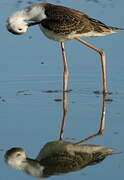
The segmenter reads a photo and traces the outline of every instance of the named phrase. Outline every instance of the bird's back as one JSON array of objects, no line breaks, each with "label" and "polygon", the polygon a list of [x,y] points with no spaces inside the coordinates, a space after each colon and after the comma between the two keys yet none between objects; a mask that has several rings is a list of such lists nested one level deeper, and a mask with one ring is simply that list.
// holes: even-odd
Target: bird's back
[{"label": "bird's back", "polygon": [[37,158],[37,159],[40,163],[42,165],[45,167],[44,172],[44,176],[49,176],[55,174],[67,173],[72,171],[76,171],[89,165],[92,165],[97,163],[101,161],[108,155],[112,153],[113,151],[112,149],[103,147],[104,146],[88,145],[81,145],[83,146],[72,144],[74,143],[59,141],[53,141],[55,142],[50,142],[45,145],[39,154]]},{"label": "bird's back", "polygon": [[[41,25],[48,30],[53,32],[57,34],[65,36],[71,39],[72,38],[76,37],[76,35],[85,36],[100,36],[112,33],[118,29],[119,28],[115,28],[108,26],[100,21],[97,20],[90,17],[84,13],[74,9],[56,5],[50,4],[46,4],[45,7],[45,13],[47,17],[46,19],[42,20]],[[71,34],[71,36],[67,36],[70,34]]]}]

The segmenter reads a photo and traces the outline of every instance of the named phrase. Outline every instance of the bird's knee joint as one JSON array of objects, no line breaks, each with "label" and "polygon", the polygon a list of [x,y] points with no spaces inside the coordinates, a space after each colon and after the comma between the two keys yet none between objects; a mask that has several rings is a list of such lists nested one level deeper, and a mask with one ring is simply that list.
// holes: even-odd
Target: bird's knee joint
[{"label": "bird's knee joint", "polygon": [[101,49],[99,49],[99,54],[103,56],[104,54],[105,56],[105,51]]},{"label": "bird's knee joint", "polygon": [[104,133],[104,129],[100,129],[98,132],[99,136],[102,136]]}]

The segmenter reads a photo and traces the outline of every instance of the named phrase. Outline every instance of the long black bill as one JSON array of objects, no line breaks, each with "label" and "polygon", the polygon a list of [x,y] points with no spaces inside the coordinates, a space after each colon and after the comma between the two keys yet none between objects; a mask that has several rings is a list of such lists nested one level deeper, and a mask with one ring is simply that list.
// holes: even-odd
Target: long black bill
[{"label": "long black bill", "polygon": [[39,22],[34,22],[28,23],[29,28],[31,26],[38,25],[42,22],[41,21]]}]

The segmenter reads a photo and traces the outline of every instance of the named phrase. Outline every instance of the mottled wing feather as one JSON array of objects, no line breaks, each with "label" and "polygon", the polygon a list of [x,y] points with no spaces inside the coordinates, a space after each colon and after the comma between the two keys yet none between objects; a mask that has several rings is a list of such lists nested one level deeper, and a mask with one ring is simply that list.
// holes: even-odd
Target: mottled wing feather
[{"label": "mottled wing feather", "polygon": [[47,18],[41,21],[42,26],[47,29],[53,32],[63,35],[67,35],[71,33],[80,34],[84,34],[90,32],[92,32],[100,34],[108,34],[113,32],[111,31],[115,31],[121,28],[116,28],[109,26],[108,26],[100,21],[92,18],[82,12],[76,10],[71,8],[66,8],[66,7],[49,4],[48,6],[48,3],[46,7],[45,5],[45,13],[47,17]]},{"label": "mottled wing feather", "polygon": [[[57,6],[51,5],[46,8],[45,12],[48,18],[44,19],[41,23],[43,27],[56,33],[67,34],[71,33],[72,32],[80,33],[80,32],[84,33],[88,32],[92,29],[92,25],[90,25],[89,21],[86,15],[80,12],[70,8],[66,8],[62,6]],[[59,11],[58,9],[59,7]]]},{"label": "mottled wing feather", "polygon": [[93,27],[95,32],[100,32],[98,33],[106,32],[110,32],[111,30],[115,30],[115,28],[108,26],[102,22],[93,18],[89,17],[88,16],[90,23],[91,23]]},{"label": "mottled wing feather", "polygon": [[[44,20],[43,19],[41,23],[43,27],[56,33],[67,34],[68,34],[75,31],[79,30],[80,25],[77,23],[75,22],[77,21],[72,21],[68,23],[68,20],[64,19],[63,21],[59,15],[59,18],[55,17],[57,18],[48,18]],[[80,28],[83,29],[83,27]]]},{"label": "mottled wing feather", "polygon": [[91,160],[92,162],[92,155],[87,153],[83,153],[83,155],[79,153],[75,153],[75,155],[72,155],[67,152],[57,152],[53,154],[51,155],[53,156],[49,156],[43,159],[42,158],[41,165],[43,165],[45,167],[44,172],[44,176],[49,176],[54,174],[67,173],[69,172],[78,170],[86,166],[87,166],[87,163],[88,165]]}]

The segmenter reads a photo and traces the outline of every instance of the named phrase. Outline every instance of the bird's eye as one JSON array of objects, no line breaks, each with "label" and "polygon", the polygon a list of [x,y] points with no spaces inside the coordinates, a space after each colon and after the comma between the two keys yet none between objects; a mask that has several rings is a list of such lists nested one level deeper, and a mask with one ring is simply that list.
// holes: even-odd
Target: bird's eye
[{"label": "bird's eye", "polygon": [[20,28],[17,30],[22,31],[22,29]]},{"label": "bird's eye", "polygon": [[22,153],[17,153],[16,155],[17,157],[22,155],[20,154]]}]

